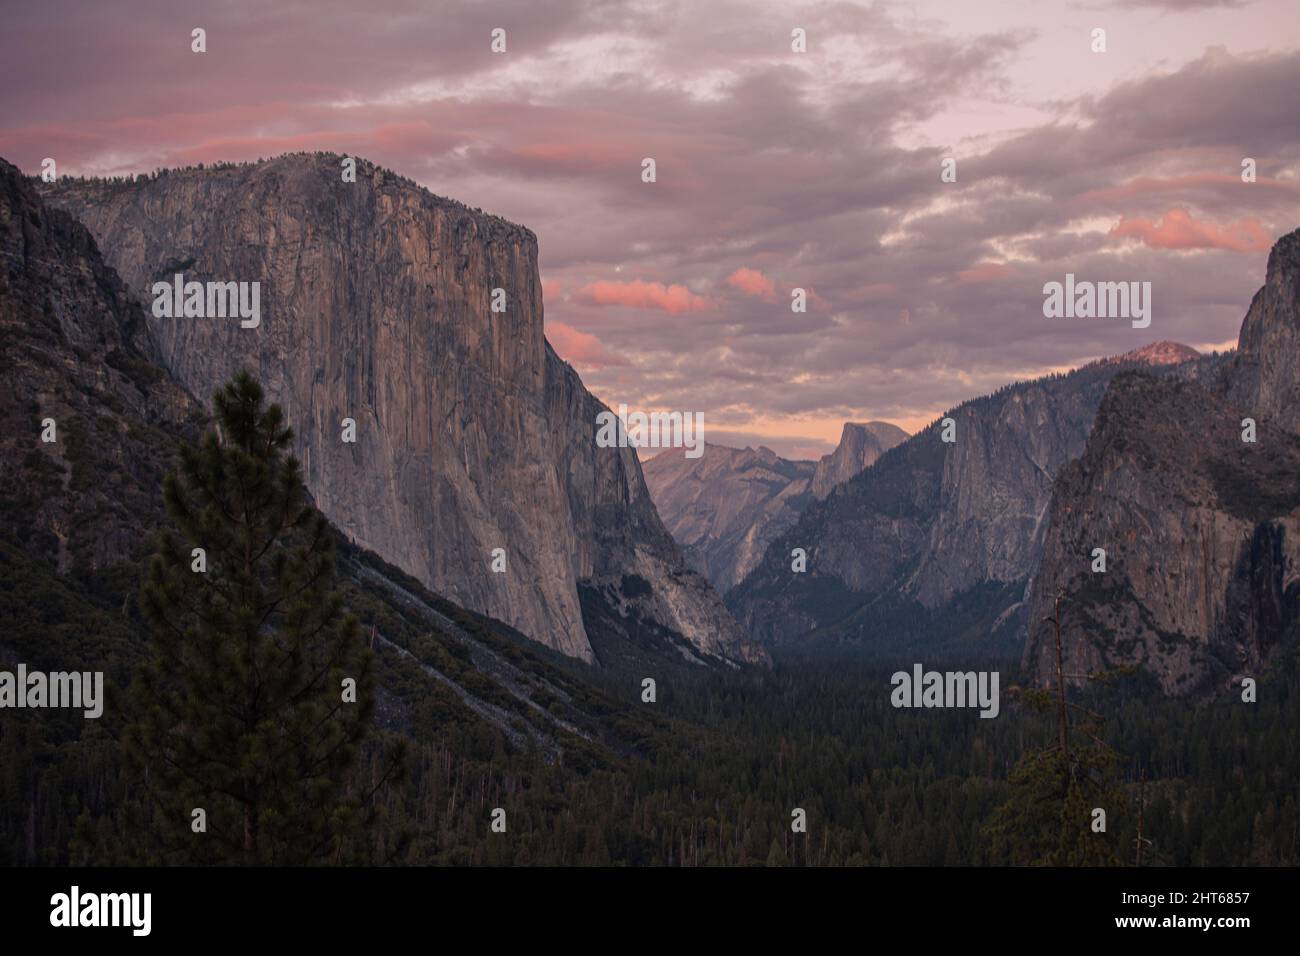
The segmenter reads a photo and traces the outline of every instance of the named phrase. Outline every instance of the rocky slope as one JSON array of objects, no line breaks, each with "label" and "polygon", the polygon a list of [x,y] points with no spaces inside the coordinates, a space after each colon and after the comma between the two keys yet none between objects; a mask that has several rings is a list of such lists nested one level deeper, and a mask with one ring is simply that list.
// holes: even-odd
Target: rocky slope
[{"label": "rocky slope", "polygon": [[[937,630],[947,629],[943,637],[979,643],[995,631],[1013,644],[1021,624],[1025,589],[1041,552],[1054,478],[1064,465],[1081,454],[1108,382],[1122,370],[1148,366],[1142,357],[1095,363],[1072,372],[1009,386],[995,394],[965,403],[945,415],[955,421],[955,442],[942,442],[942,419],[886,453],[872,466],[802,513],[797,524],[773,544],[755,570],[727,596],[730,606],[756,637],[770,642],[817,635],[888,641],[906,632],[917,640],[937,639]],[[793,571],[791,553],[797,547],[807,551],[807,571]]]},{"label": "rocky slope", "polygon": [[[1237,352],[1198,374],[1161,379],[1128,375],[1113,380],[1082,458],[1063,471],[1053,492],[1052,517],[1041,565],[1031,588],[1028,619],[1037,622],[1050,614],[1056,594],[1062,593],[1062,641],[1067,673],[1080,673],[1134,663],[1154,673],[1167,693],[1181,694],[1226,687],[1234,676],[1256,673],[1272,648],[1296,637],[1300,606],[1300,406],[1296,374],[1300,356],[1300,230],[1280,239],[1270,255],[1265,286],[1255,297],[1243,323]],[[1045,682],[1054,675],[1054,635],[1043,625],[1031,627],[1024,662]],[[1093,548],[1106,550],[1106,573],[1091,571]],[[1257,420],[1256,442],[1242,441],[1244,418]]]},{"label": "rocky slope", "polygon": [[[161,481],[176,450],[169,436],[195,435],[202,416],[197,404],[156,365],[144,318],[117,275],[103,262],[88,231],[64,213],[46,208],[17,170],[0,159],[0,358],[6,373],[0,377],[0,488],[5,530],[27,559],[68,577],[94,575],[141,556],[145,537],[162,514]],[[86,634],[76,639],[91,642],[96,635]]]},{"label": "rocky slope", "polygon": [[810,483],[816,467],[812,462],[783,460],[767,447],[738,449],[707,443],[701,456],[691,460],[673,449],[661,452],[644,465],[645,480],[665,525],[695,566],[724,594],[749,572],[775,537],[791,526],[810,497]]},{"label": "rocky slope", "polygon": [[[621,614],[636,613],[679,635],[687,648],[733,659],[761,659],[705,580],[689,569],[653,509],[634,450],[595,447],[595,413],[602,408],[545,343],[536,238],[528,230],[439,197],[383,169],[358,161],[356,183],[342,182],[339,156],[302,153],[256,164],[173,171],[125,182],[63,180],[43,188],[47,198],[85,222],[129,287],[147,301],[152,283],[183,273],[186,280],[260,282],[261,325],[244,329],[238,320],[148,318],[164,366],[194,394],[206,396],[241,365],[257,374],[294,423],[307,483],[321,508],[349,537],[469,609],[496,617],[550,647],[586,660],[593,657],[578,596],[579,585],[600,592]],[[491,312],[493,289],[505,290],[505,312]],[[343,419],[356,421],[356,442],[343,441]],[[493,550],[504,549],[505,571],[493,571]]]},{"label": "rocky slope", "polygon": [[849,480],[875,462],[884,452],[906,440],[908,436],[906,432],[887,422],[846,423],[843,427],[841,438],[834,452],[818,461],[811,485],[812,494],[819,500],[826,498],[836,486]]}]

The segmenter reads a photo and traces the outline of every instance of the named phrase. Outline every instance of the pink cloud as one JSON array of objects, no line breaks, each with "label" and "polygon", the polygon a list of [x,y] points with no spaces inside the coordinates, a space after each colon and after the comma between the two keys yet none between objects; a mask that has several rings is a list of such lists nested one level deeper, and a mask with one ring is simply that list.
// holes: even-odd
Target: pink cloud
[{"label": "pink cloud", "polygon": [[602,280],[590,283],[575,293],[574,299],[585,304],[598,305],[613,305],[647,309],[655,309],[674,314],[709,311],[716,307],[709,300],[693,293],[683,285],[675,284],[666,286],[661,283],[638,280],[627,282]]},{"label": "pink cloud", "polygon": [[540,172],[580,173],[595,170],[639,169],[639,162],[628,148],[620,143],[604,143],[592,141],[560,143],[547,142],[526,144],[513,150],[513,157]]},{"label": "pink cloud", "polygon": [[577,367],[586,368],[601,368],[609,366],[630,366],[631,362],[625,357],[611,351],[594,335],[580,331],[567,324],[559,322],[547,322],[546,327],[547,339],[560,357]]},{"label": "pink cloud", "polygon": [[[1239,174],[1207,173],[1198,173],[1166,178],[1139,177],[1117,186],[1091,190],[1080,194],[1071,201],[1075,204],[1086,206],[1106,206],[1167,192],[1187,192],[1199,189],[1241,190],[1243,184]],[[1261,176],[1255,183],[1250,184],[1251,190],[1268,190],[1295,197],[1300,196],[1300,184]]]},{"label": "pink cloud", "polygon": [[959,281],[969,283],[980,283],[996,281],[1008,277],[1013,271],[1010,266],[1004,263],[992,262],[981,262],[969,269],[961,270],[957,275]]},{"label": "pink cloud", "polygon": [[817,293],[810,285],[806,290],[809,303],[815,311],[824,312],[828,312],[832,310],[831,304]]},{"label": "pink cloud", "polygon": [[559,281],[552,280],[542,280],[543,303],[553,303],[562,297],[563,293],[563,289]]},{"label": "pink cloud", "polygon": [[746,267],[740,267],[728,277],[727,283],[747,295],[760,297],[769,301],[775,298],[775,283],[760,271]]},{"label": "pink cloud", "polygon": [[1158,223],[1139,218],[1131,219],[1124,218],[1109,232],[1112,236],[1136,238],[1153,248],[1168,249],[1220,249],[1248,253],[1268,252],[1272,240],[1258,220],[1247,218],[1222,228],[1208,222],[1199,222],[1183,209],[1175,208],[1166,213]]}]

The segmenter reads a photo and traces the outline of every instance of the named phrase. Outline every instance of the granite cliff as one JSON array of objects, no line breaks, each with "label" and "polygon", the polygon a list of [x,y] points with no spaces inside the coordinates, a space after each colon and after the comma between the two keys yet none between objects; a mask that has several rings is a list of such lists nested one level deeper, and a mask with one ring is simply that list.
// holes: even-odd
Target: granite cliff
[{"label": "granite cliff", "polygon": [[843,427],[841,438],[834,452],[821,458],[817,465],[811,484],[811,491],[818,500],[826,498],[835,487],[851,479],[876,461],[884,452],[906,440],[908,436],[904,430],[886,422],[851,423],[847,421]]},{"label": "granite cliff", "polygon": [[[1028,621],[1042,622],[1061,593],[1062,648],[1067,673],[1086,673],[1122,665],[1139,665],[1154,674],[1167,694],[1222,691],[1237,677],[1257,674],[1273,649],[1297,637],[1300,608],[1300,403],[1296,372],[1300,357],[1300,235],[1299,230],[1279,240],[1270,254],[1265,282],[1243,320],[1238,349],[1221,361],[1196,363],[1181,377],[1120,376],[1111,383],[1082,457],[1063,471],[1053,492],[1051,526],[1030,595]],[[1045,683],[1054,679],[1055,636],[1041,623],[1030,627],[1024,662]],[[1095,548],[1106,550],[1106,572],[1092,570]],[[1245,440],[1244,419],[1255,421],[1254,441]]]},{"label": "granite cliff", "polygon": [[[567,655],[592,660],[578,587],[591,588],[623,615],[634,613],[679,636],[683,648],[729,659],[762,659],[703,577],[690,570],[653,509],[634,450],[595,446],[595,415],[602,407],[545,342],[536,238],[529,230],[430,193],[404,178],[359,160],[355,182],[343,182],[340,156],[300,153],[254,164],[183,169],[125,181],[65,180],[41,187],[47,199],[84,222],[134,294],[146,303],[156,281],[259,282],[262,321],[247,329],[235,318],[147,318],[160,361],[190,392],[205,397],[240,366],[255,373],[294,424],[306,481],[320,508],[348,537],[459,604],[490,616]],[[504,290],[504,312],[491,311],[495,289]],[[345,418],[355,422],[355,441],[345,441]]]},{"label": "granite cliff", "polygon": [[1292,430],[1300,429],[1300,229],[1278,239],[1270,253],[1264,286],[1254,296],[1240,329],[1238,346],[1222,387],[1228,399],[1262,419]]}]

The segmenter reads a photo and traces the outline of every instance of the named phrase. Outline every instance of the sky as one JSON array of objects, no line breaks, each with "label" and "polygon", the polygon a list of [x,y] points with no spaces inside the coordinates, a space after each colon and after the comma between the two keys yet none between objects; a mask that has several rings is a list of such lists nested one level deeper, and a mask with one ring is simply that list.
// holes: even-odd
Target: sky
[{"label": "sky", "polygon": [[[1231,347],[1276,237],[1300,227],[1300,4],[1293,0],[943,0],[807,3],[712,0],[527,0],[517,2],[63,2],[8,6],[0,42],[0,155],[32,174],[51,156],[62,174],[113,175],[219,160],[242,161],[302,149],[364,156],[437,192],[528,226],[538,235],[547,338],[603,402],[632,409],[703,412],[709,442],[766,445],[788,457],[816,457],[832,449],[845,421],[886,420],[914,432],[956,404],[1009,383],[1169,339],[1204,350]],[[1152,324],[1144,330],[1117,319],[1044,318],[1043,285],[1071,273],[1079,280],[1151,282]],[[207,53],[191,53],[192,28],[207,31]],[[791,311],[792,289],[806,289],[807,312]],[[643,159],[655,159],[655,183],[642,181]],[[1255,160],[1256,181],[1242,182],[1243,159]],[[956,182],[942,182],[943,160],[955,160]],[[806,52],[792,50],[792,30],[805,31]],[[496,28],[505,31],[505,53],[491,51]],[[1094,52],[1095,29],[1105,30],[1105,52]]]}]

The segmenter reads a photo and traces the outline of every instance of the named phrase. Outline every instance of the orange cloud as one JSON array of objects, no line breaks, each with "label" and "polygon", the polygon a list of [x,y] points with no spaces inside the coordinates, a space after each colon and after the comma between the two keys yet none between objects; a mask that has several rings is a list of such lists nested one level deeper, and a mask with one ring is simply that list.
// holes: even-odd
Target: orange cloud
[{"label": "orange cloud", "polygon": [[746,267],[740,267],[727,280],[728,284],[745,294],[771,300],[775,298],[775,283],[760,271]]},{"label": "orange cloud", "polygon": [[1166,213],[1158,223],[1139,218],[1122,220],[1111,230],[1110,235],[1136,238],[1153,248],[1170,249],[1220,249],[1249,253],[1267,252],[1271,246],[1271,239],[1258,220],[1247,218],[1222,228],[1209,223],[1197,221],[1183,209],[1175,208]]},{"label": "orange cloud", "polygon": [[601,368],[611,366],[628,366],[632,364],[627,358],[612,352],[594,335],[580,331],[564,323],[556,322],[547,322],[546,327],[547,338],[558,355],[575,366],[586,368]]},{"label": "orange cloud", "polygon": [[675,314],[713,310],[714,306],[709,300],[693,293],[683,285],[675,284],[666,286],[661,283],[635,280],[630,282],[612,281],[596,281],[585,286],[573,295],[576,301],[593,305],[614,305],[648,309],[656,309]]}]

